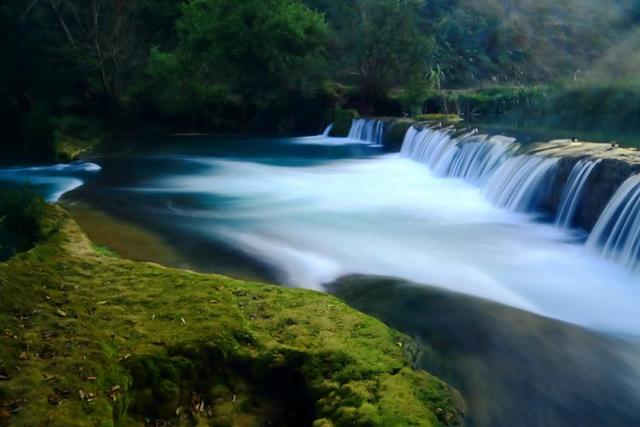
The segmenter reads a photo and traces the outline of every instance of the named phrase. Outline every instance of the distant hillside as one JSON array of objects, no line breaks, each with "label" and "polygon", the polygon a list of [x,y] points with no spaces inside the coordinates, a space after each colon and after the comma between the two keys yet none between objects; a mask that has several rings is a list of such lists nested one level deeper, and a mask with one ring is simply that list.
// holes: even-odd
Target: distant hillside
[{"label": "distant hillside", "polygon": [[[607,77],[618,77],[616,69],[609,69],[613,61],[631,75],[637,61],[628,61],[627,55],[635,53],[640,34],[636,29],[640,20],[640,2],[629,0],[442,0],[399,1],[405,4],[419,4],[423,19],[423,29],[435,42],[430,61],[433,66],[439,66],[444,76],[444,83],[450,87],[466,87],[489,83],[548,83],[553,81],[583,79],[596,67],[602,77],[602,71],[608,71]],[[347,37],[353,26],[348,23],[348,19],[358,19],[358,11],[368,1],[354,1],[336,2],[324,0],[306,0],[309,5],[324,12],[330,25]]]}]

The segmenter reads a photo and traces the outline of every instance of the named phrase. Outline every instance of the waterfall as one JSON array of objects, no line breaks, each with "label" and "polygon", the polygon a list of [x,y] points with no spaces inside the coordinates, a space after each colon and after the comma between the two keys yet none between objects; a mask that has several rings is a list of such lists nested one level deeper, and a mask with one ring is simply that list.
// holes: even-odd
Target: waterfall
[{"label": "waterfall", "polygon": [[463,139],[458,145],[458,149],[455,153],[449,171],[449,176],[464,179],[475,184],[484,184],[491,174],[498,168],[501,163],[507,159],[513,147],[514,139],[497,136],[488,139],[484,136],[470,137]]},{"label": "waterfall", "polygon": [[598,252],[605,257],[618,262],[633,270],[639,266],[640,256],[640,175],[635,175],[627,180],[614,195],[600,217],[587,242],[587,248],[592,251]]},{"label": "waterfall", "polygon": [[556,220],[556,225],[563,228],[570,228],[573,224],[575,216],[585,190],[587,181],[596,167],[600,162],[600,160],[585,160],[579,160],[572,170],[564,190],[560,206]]},{"label": "waterfall", "polygon": [[408,130],[402,146],[401,155],[425,164],[439,176],[443,176],[463,179],[477,185],[484,183],[490,175],[507,157],[514,146],[512,138],[496,137],[489,138],[474,131],[458,136],[454,136],[454,127],[440,129],[434,128],[426,128],[419,130],[413,127]]},{"label": "waterfall", "polygon": [[351,139],[370,142],[374,145],[380,146],[383,144],[384,136],[384,124],[382,121],[374,119],[354,119],[349,133],[347,138]]},{"label": "waterfall", "polygon": [[544,196],[548,194],[552,178],[559,160],[558,158],[548,158],[531,155],[521,155],[507,160],[492,174],[483,190],[485,196],[497,206],[513,211],[527,212],[536,208]]},{"label": "waterfall", "polygon": [[558,163],[559,159],[530,155],[513,156],[518,146],[514,139],[498,136],[491,137],[480,135],[475,131],[456,136],[454,127],[440,128],[425,127],[421,130],[413,127],[407,130],[400,155],[425,164],[436,174],[440,176],[462,179],[483,189],[483,194],[497,206],[514,211],[529,211],[535,209],[550,188],[551,179]]},{"label": "waterfall", "polygon": [[330,134],[333,129],[334,125],[334,123],[330,123],[332,124],[329,124],[322,134],[323,137],[329,137]]}]

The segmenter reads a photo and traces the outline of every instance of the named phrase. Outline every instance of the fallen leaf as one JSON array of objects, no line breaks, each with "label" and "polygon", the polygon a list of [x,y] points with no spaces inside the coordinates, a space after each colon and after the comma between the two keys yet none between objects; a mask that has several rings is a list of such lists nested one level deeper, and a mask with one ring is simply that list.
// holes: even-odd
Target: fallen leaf
[{"label": "fallen leaf", "polygon": [[50,394],[48,398],[48,402],[53,405],[61,405],[63,401],[62,397],[60,395],[56,394]]}]

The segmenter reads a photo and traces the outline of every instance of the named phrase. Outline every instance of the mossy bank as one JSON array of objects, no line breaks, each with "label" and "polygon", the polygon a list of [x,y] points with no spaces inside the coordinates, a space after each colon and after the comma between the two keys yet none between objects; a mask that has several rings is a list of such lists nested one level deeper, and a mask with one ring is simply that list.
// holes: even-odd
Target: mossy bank
[{"label": "mossy bank", "polygon": [[0,425],[31,426],[191,425],[236,426],[283,425],[301,426],[382,425],[456,425],[462,423],[462,403],[457,393],[440,380],[412,366],[410,355],[418,350],[415,344],[407,337],[354,310],[332,296],[314,292],[238,281],[229,278],[169,269],[157,265],[124,260],[94,246],[60,207],[47,207],[45,223],[51,236],[28,252],[16,256],[0,266]]}]

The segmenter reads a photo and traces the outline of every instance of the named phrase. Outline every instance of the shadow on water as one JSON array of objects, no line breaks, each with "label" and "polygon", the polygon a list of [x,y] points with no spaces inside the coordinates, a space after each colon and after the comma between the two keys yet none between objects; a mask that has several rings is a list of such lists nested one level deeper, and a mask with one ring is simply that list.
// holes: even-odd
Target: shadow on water
[{"label": "shadow on water", "polygon": [[629,361],[638,360],[640,352],[633,343],[596,334],[572,325],[545,318],[490,302],[388,278],[348,276],[328,286],[329,291],[361,310],[414,337],[428,348],[418,357],[417,364],[451,383],[461,391],[467,404],[467,426],[640,426],[640,398],[633,384],[638,382],[637,372]]}]

